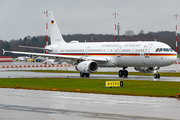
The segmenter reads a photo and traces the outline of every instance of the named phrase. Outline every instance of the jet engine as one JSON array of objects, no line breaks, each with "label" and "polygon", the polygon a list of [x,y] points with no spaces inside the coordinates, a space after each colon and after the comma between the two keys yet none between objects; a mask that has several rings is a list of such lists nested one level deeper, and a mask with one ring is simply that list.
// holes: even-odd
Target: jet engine
[{"label": "jet engine", "polygon": [[93,73],[97,71],[98,67],[98,63],[94,61],[84,61],[82,62],[81,62],[75,67],[77,71],[79,71],[83,73]]},{"label": "jet engine", "polygon": [[143,73],[152,73],[156,70],[159,70],[159,67],[134,67],[135,70]]}]

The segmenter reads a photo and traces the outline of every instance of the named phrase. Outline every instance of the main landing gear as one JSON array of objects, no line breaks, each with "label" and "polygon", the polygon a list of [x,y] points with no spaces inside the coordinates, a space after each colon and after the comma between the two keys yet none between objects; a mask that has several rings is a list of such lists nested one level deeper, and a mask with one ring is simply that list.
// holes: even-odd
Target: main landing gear
[{"label": "main landing gear", "polygon": [[89,77],[90,75],[90,73],[86,73],[80,72],[80,77]]},{"label": "main landing gear", "polygon": [[128,77],[128,71],[124,69],[128,68],[127,67],[123,67],[123,70],[119,70],[118,74],[120,78],[121,77]]}]

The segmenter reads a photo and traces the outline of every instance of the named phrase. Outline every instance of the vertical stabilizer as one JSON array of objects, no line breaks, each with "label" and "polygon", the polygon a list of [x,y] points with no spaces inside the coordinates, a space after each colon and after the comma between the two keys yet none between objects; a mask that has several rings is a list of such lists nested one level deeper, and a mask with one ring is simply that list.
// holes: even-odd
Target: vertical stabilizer
[{"label": "vertical stabilizer", "polygon": [[51,42],[51,45],[61,43],[65,43],[65,42],[61,34],[56,21],[53,15],[53,12],[52,11],[48,11],[49,15],[49,24],[48,22],[49,26],[49,30]]}]

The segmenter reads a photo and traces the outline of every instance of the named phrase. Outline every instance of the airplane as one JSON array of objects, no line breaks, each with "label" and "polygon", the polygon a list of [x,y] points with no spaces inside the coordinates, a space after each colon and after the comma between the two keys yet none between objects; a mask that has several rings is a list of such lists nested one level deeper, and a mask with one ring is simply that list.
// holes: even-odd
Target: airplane
[{"label": "airplane", "polygon": [[57,65],[62,63],[62,61],[58,60],[60,61],[54,62],[55,59],[45,59],[47,60],[43,61],[43,64],[50,65]]},{"label": "airplane", "polygon": [[29,56],[21,56],[23,57],[18,57],[14,60],[19,61],[21,62],[22,61],[27,61],[32,58],[28,57]]},{"label": "airplane", "polygon": [[[80,72],[80,77],[89,77],[91,73],[97,72],[98,67],[118,67],[122,68],[118,73],[119,77],[128,77],[128,72],[126,69],[129,67],[134,67],[136,71],[147,73],[154,73],[154,78],[159,80],[160,76],[158,72],[160,67],[167,66],[172,64],[176,61],[177,57],[177,53],[173,50],[172,50],[170,46],[164,43],[156,41],[148,41],[126,42],[87,42],[81,43],[78,41],[72,41],[69,43],[65,42],[58,27],[57,23],[53,15],[53,11],[48,11],[49,20],[49,28],[51,43],[51,45],[49,45],[44,48],[28,47],[29,48],[41,49],[46,50],[49,54],[41,53],[22,52],[16,51],[5,51],[3,48],[3,54],[7,52],[8,53],[21,54],[32,55],[34,59],[39,56],[44,57],[55,58],[54,62],[60,61],[75,65],[76,70]],[[28,46],[23,46],[26,47]]]}]

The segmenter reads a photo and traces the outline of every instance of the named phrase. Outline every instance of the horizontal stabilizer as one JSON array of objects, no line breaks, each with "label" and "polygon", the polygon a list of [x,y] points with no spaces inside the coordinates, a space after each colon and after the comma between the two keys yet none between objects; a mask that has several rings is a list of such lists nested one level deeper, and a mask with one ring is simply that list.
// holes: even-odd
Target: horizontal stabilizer
[{"label": "horizontal stabilizer", "polygon": [[52,51],[52,49],[46,48],[37,47],[27,46],[19,46],[17,47],[26,48],[33,49],[46,50]]},{"label": "horizontal stabilizer", "polygon": [[5,50],[3,49],[2,48],[3,54],[4,55],[5,54]]}]

